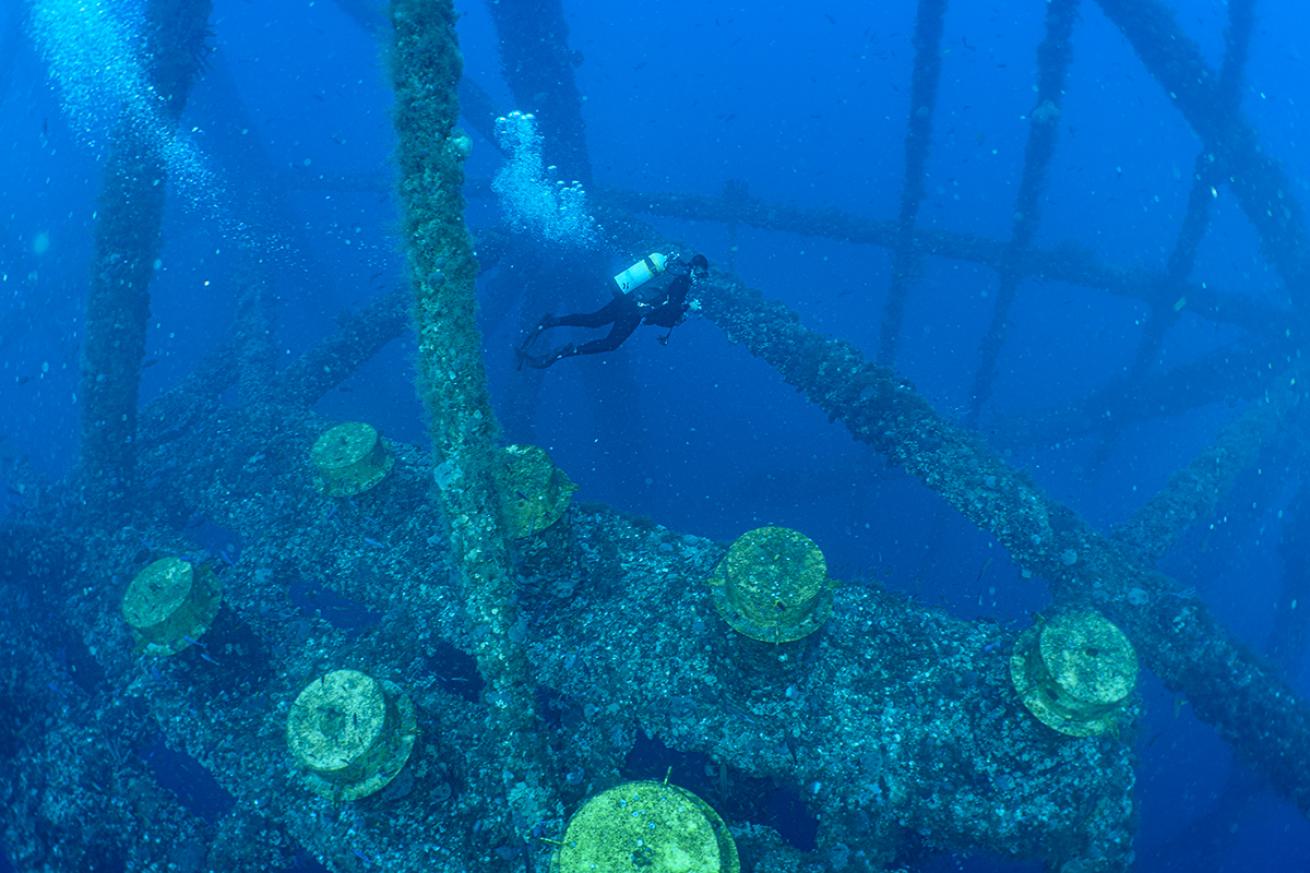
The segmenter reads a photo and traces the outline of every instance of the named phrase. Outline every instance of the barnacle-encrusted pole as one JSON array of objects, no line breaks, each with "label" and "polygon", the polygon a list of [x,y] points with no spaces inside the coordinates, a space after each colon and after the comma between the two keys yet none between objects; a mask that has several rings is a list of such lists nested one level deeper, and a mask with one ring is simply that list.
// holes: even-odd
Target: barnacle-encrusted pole
[{"label": "barnacle-encrusted pole", "polygon": [[463,164],[470,140],[456,129],[458,109],[456,90],[462,67],[455,31],[455,14],[450,0],[391,0],[394,35],[392,70],[396,98],[397,160],[418,332],[419,390],[426,405],[437,464],[436,477],[449,526],[452,561],[460,573],[468,614],[480,629],[475,655],[488,686],[492,727],[498,734],[504,761],[497,773],[483,773],[485,781],[503,781],[515,829],[523,834],[555,812],[544,787],[530,671],[524,651],[510,637],[517,618],[515,581],[493,473],[498,434],[487,391],[480,336],[475,319],[475,283],[477,268],[463,216]]},{"label": "barnacle-encrusted pole", "polygon": [[[1183,220],[1139,342],[1134,360],[1122,382],[1126,386],[1137,385],[1153,366],[1168,331],[1186,305],[1186,296],[1182,286],[1191,272],[1202,241],[1210,225],[1211,207],[1226,171],[1225,164],[1206,144],[1196,157],[1188,200]],[[1239,109],[1253,21],[1254,0],[1233,0],[1228,5],[1229,18],[1226,33],[1226,51],[1216,97],[1220,102],[1216,112],[1226,118],[1235,117]],[[1097,456],[1103,461],[1109,454],[1123,428],[1118,416],[1106,416]]]},{"label": "barnacle-encrusted pole", "polygon": [[[1199,602],[1184,595],[1175,581],[1143,566],[1128,549],[1095,532],[1071,510],[1051,500],[1029,481],[988,451],[972,434],[942,419],[913,388],[889,370],[865,361],[851,345],[810,332],[786,307],[732,282],[720,281],[703,296],[704,313],[731,337],[772,366],[794,387],[865,442],[927,485],[977,526],[995,536],[1019,566],[1051,581],[1057,599],[1096,606],[1127,631],[1149,667],[1170,687],[1186,694],[1198,717],[1209,723],[1303,810],[1310,810],[1310,710],[1286,685],[1227,635]],[[1289,385],[1298,395],[1305,387]]]},{"label": "barnacle-encrusted pole", "polygon": [[239,404],[251,418],[252,424],[269,437],[277,431],[279,399],[276,393],[276,359],[273,319],[267,285],[249,260],[245,261],[239,274],[236,301],[235,339],[238,343],[237,391]]},{"label": "barnacle-encrusted pole", "polygon": [[[88,497],[94,505],[115,506],[125,498],[134,478],[138,387],[149,316],[149,288],[159,250],[167,174],[160,132],[125,114],[112,138],[95,230],[95,253],[86,311],[86,332],[80,385],[82,470]],[[146,5],[144,38],[148,78],[159,99],[159,122],[170,127],[178,121],[200,64],[211,6],[210,0],[152,0]]]},{"label": "barnacle-encrusted pole", "polygon": [[1303,309],[1310,307],[1310,299],[1305,292],[1310,285],[1310,238],[1293,183],[1278,162],[1263,149],[1250,123],[1240,111],[1227,112],[1222,97],[1222,79],[1209,66],[1196,43],[1178,25],[1172,11],[1158,0],[1095,0],[1104,12],[1126,37],[1142,61],[1207,146],[1226,167],[1226,181],[1262,241],[1263,252],[1282,277],[1294,304]]},{"label": "barnacle-encrusted pole", "polygon": [[1029,128],[1021,180],[1015,206],[1010,240],[999,268],[999,283],[993,317],[980,349],[980,360],[970,401],[969,420],[976,421],[991,395],[999,357],[1007,335],[1010,312],[1023,276],[1016,266],[1023,258],[1036,232],[1040,202],[1047,181],[1047,171],[1054,154],[1066,75],[1070,60],[1070,38],[1079,0],[1049,0],[1046,11],[1045,37],[1038,49],[1035,103],[1029,113]]},{"label": "barnacle-encrusted pole", "polygon": [[940,46],[946,0],[919,0],[914,39],[915,53],[905,147],[905,173],[897,222],[897,237],[893,255],[892,275],[880,333],[879,362],[889,365],[894,362],[910,285],[917,271],[919,252],[914,243],[914,230],[924,191],[924,177],[932,131],[932,122],[941,67]]},{"label": "barnacle-encrusted pole", "polygon": [[519,108],[537,113],[546,163],[558,165],[569,179],[576,179],[588,186],[591,181],[591,169],[587,151],[581,99],[574,77],[574,54],[569,48],[567,23],[560,0],[493,0],[486,4],[496,29],[504,75]]}]

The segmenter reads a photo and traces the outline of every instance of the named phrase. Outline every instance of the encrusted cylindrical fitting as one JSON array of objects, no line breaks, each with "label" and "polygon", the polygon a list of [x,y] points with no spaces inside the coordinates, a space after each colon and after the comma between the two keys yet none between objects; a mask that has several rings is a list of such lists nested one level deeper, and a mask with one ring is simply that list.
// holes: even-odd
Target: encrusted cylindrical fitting
[{"label": "encrusted cylindrical fitting", "polygon": [[1079,738],[1115,731],[1124,716],[1138,674],[1138,661],[1132,645],[1119,628],[1098,613],[1090,611],[1077,611],[1060,614],[1022,632],[1010,661],[1012,682],[1026,708],[1039,720],[1056,731]]},{"label": "encrusted cylindrical fitting", "polygon": [[172,655],[192,644],[208,630],[218,611],[221,599],[221,587],[216,575],[208,565],[192,563],[177,557],[166,557],[155,561],[144,568],[133,578],[124,595],[122,606],[123,617],[131,627],[142,651],[151,655]]},{"label": "encrusted cylindrical fitting", "polygon": [[714,605],[726,622],[743,635],[766,643],[781,643],[799,640],[819,629],[831,613],[834,584],[827,576],[824,556],[815,543],[800,532],[780,527],[763,527],[745,533],[733,543],[709,580]]},{"label": "encrusted cylindrical fitting", "polygon": [[349,497],[363,493],[374,487],[386,477],[394,464],[394,459],[386,448],[375,428],[364,422],[346,422],[333,427],[321,435],[313,445],[310,455],[315,474],[315,486],[325,494],[334,497]]},{"label": "encrusted cylindrical fitting", "polygon": [[690,791],[654,780],[624,783],[591,797],[571,816],[562,841],[553,858],[552,873],[592,873],[596,871],[648,871],[652,873],[740,873],[738,851],[725,823],[715,810]]},{"label": "encrusted cylindrical fitting", "polygon": [[356,800],[381,790],[403,769],[417,737],[416,711],[410,698],[396,684],[347,669],[330,672],[306,687],[292,704],[287,723],[287,738],[290,751],[303,770],[306,781],[315,792],[336,800]]},{"label": "encrusted cylindrical fitting", "polygon": [[555,465],[545,451],[537,446],[511,444],[501,450],[496,476],[504,520],[509,534],[517,540],[543,531],[555,524],[564,514],[577,487],[562,470]]}]

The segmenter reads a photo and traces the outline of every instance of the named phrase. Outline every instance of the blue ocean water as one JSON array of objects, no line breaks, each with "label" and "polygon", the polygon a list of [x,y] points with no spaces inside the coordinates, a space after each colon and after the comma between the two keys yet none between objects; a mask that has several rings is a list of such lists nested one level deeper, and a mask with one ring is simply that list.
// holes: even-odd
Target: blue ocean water
[{"label": "blue ocean water", "polygon": [[[656,328],[642,328],[615,354],[565,359],[538,376],[518,369],[513,352],[544,300],[557,312],[596,307],[608,300],[610,276],[647,252],[532,238],[530,229],[479,281],[489,383],[508,437],[542,444],[591,501],[724,543],[765,523],[800,529],[821,546],[834,577],[883,586],[963,619],[1025,624],[1049,602],[1043,580],[1026,577],[998,545],[926,488],[873,453],[709,321],[693,316],[660,345]],[[274,282],[275,352],[286,363],[333,329],[341,316],[403,281],[384,3],[350,0],[274,4],[215,0],[206,54],[179,129],[151,302],[142,404],[173,386],[232,332],[240,247],[254,247]],[[614,191],[719,198],[733,184],[761,202],[891,221],[903,191],[916,4],[568,3],[560,42],[581,99],[593,205]],[[139,3],[14,0],[0,10],[0,477],[0,524],[25,512],[36,490],[70,476],[78,458],[80,358],[102,175],[114,119],[100,117],[106,101],[132,109],[131,64],[105,65],[134,46],[95,15],[134,21]],[[1030,277],[1020,283],[980,435],[1046,492],[1103,530],[1129,518],[1246,407],[1221,395],[1162,417],[1154,415],[1057,440],[1014,440],[1021,425],[1107,390],[1123,391],[1150,313],[1139,299],[1057,280]],[[1163,271],[1185,216],[1201,139],[1098,3],[1083,0],[1075,25],[1055,144],[1032,247],[1077,252],[1141,277]],[[918,227],[1003,242],[1010,236],[1030,127],[1046,3],[958,2],[947,5]],[[1144,871],[1310,869],[1310,826],[1295,806],[1268,787],[1175,695],[1144,671],[1137,740],[1137,863]],[[1285,575],[1303,572],[1307,554],[1293,498],[1305,487],[1301,433],[1287,433],[1159,563],[1202,601],[1232,636],[1261,656],[1284,601]],[[894,266],[889,248],[736,223],[653,214],[651,225],[793,309],[806,325],[875,357]],[[966,422],[999,280],[990,266],[928,255],[910,284],[895,368],[948,419]],[[1260,146],[1292,182],[1286,200],[1305,205],[1310,168],[1301,104],[1310,82],[1302,46],[1310,21],[1298,3],[1260,2],[1238,103]],[[1219,179],[1189,281],[1285,314],[1291,331],[1306,289],[1287,286],[1229,185]],[[409,336],[388,346],[315,406],[324,418],[368,420],[393,439],[426,446],[426,419],[414,388],[414,344]],[[457,5],[464,71],[500,112],[541,110],[514,99],[488,6],[468,0]],[[1180,305],[1143,381],[1243,341],[1244,329],[1194,313]],[[506,157],[470,123],[467,220],[474,235],[500,227],[508,209],[491,184]],[[1215,70],[1224,63],[1230,0],[1169,0],[1177,24]],[[291,598],[304,612],[364,625],[378,620],[308,577]],[[1040,864],[972,855],[925,856],[925,870],[1037,870]],[[204,782],[166,748],[153,760],[162,784]],[[1310,694],[1304,644],[1280,668],[1296,693]],[[205,782],[193,793],[205,811],[229,804]],[[567,183],[577,171],[562,165],[550,173]]]}]

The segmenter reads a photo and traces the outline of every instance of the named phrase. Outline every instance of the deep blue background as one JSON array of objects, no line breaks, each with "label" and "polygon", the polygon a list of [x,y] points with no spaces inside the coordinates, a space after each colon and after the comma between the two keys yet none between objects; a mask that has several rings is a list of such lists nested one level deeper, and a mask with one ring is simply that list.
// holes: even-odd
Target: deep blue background
[{"label": "deep blue background", "polygon": [[[1022,621],[1046,599],[1040,580],[1024,580],[993,544],[924,489],[880,461],[709,324],[692,320],[663,349],[643,330],[621,352],[638,381],[640,422],[623,441],[607,440],[601,417],[626,413],[622,381],[583,379],[584,371],[613,367],[604,359],[569,360],[547,372],[536,419],[538,439],[582,487],[580,496],[648,516],[673,528],[724,539],[765,522],[797,526],[821,544],[836,575],[898,588],[960,616]],[[283,4],[217,0],[213,22],[215,54],[185,118],[215,174],[206,197],[171,201],[154,304],[144,401],[173,384],[230,329],[235,235],[255,240],[277,292],[278,345],[287,360],[331,328],[336,316],[403,279],[390,160],[393,144],[387,71],[382,46],[329,0]],[[767,10],[725,2],[619,4],[565,0],[597,186],[716,195],[731,178],[762,199],[892,218],[900,196],[914,3],[801,3]],[[8,478],[15,463],[51,478],[67,473],[77,454],[77,362],[103,144],[73,132],[10,3],[0,8],[0,451]],[[1038,244],[1078,244],[1113,265],[1162,268],[1180,224],[1199,141],[1095,4],[1087,2],[1073,37],[1073,58]],[[1027,129],[1044,3],[955,2],[943,34],[943,64],[922,225],[1006,238]],[[1139,853],[1144,869],[1299,869],[1310,854],[1310,827],[1292,807],[1231,768],[1228,748],[1149,678],[1141,736]],[[1024,283],[989,415],[1004,417],[1049,409],[1105,386],[1131,364],[1146,309],[1102,292],[1054,284]],[[874,353],[891,260],[883,250],[741,228],[732,253],[724,226],[653,219],[656,225],[795,309],[812,326]],[[1183,540],[1164,568],[1200,592],[1231,632],[1258,649],[1269,625],[1279,577],[1279,514],[1297,481],[1282,469],[1246,477],[1218,515]],[[1129,428],[1104,466],[1091,465],[1095,441],[1014,449],[1008,458],[1098,526],[1125,520],[1236,413],[1220,406]],[[947,416],[963,415],[997,282],[990,270],[931,259],[909,302],[899,368]],[[1310,171],[1301,107],[1310,81],[1301,48],[1310,20],[1298,3],[1260,3],[1243,104],[1267,151],[1283,162],[1303,203]],[[319,405],[327,416],[371,420],[392,438],[425,441],[409,342],[397,343]],[[1284,297],[1231,193],[1221,188],[1194,279],[1278,302]],[[507,110],[515,107],[501,78],[494,36],[483,3],[463,0],[460,31],[467,72]],[[510,403],[519,312],[485,324],[489,371],[498,403]],[[1180,24],[1218,67],[1226,10],[1218,0],[1176,0]],[[1167,339],[1162,362],[1171,366],[1235,339],[1236,332],[1184,315]],[[483,188],[500,162],[495,148],[477,137],[468,177]],[[599,303],[606,293],[602,274],[548,277]],[[469,211],[474,227],[495,221],[495,201],[476,196]],[[606,253],[616,268],[641,252]],[[976,858],[957,869],[1005,868]],[[1292,682],[1309,692],[1303,663]]]}]

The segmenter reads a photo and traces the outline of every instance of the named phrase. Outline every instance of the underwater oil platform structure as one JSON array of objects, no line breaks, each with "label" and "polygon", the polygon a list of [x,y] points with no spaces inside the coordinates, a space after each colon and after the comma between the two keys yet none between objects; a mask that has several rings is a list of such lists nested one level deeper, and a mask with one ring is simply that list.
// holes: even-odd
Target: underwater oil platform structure
[{"label": "underwater oil platform structure", "polygon": [[[137,390],[165,189],[159,144],[120,130],[107,161],[86,319],[81,466],[69,480],[43,487],[0,527],[10,656],[0,673],[4,845],[18,868],[60,870],[282,870],[307,857],[330,871],[861,871],[907,869],[936,851],[1036,859],[1064,873],[1125,870],[1134,862],[1134,731],[1138,669],[1152,672],[1292,804],[1310,811],[1310,711],[1270,663],[1239,644],[1196,597],[1155,565],[1192,523],[1213,513],[1240,474],[1263,458],[1294,453],[1305,424],[1300,343],[1310,285],[1310,243],[1294,190],[1240,111],[1254,0],[1229,0],[1224,63],[1213,70],[1159,0],[1048,0],[1013,228],[1005,241],[926,230],[917,226],[932,135],[946,0],[918,0],[900,212],[888,222],[762,203],[737,186],[717,198],[599,191],[607,228],[643,252],[666,245],[635,216],[644,211],[834,238],[891,249],[894,272],[876,360],[810,329],[782,304],[716,270],[702,314],[888,462],[905,470],[1002,545],[1020,568],[1051,586],[1052,610],[1023,631],[957,619],[874,586],[839,586],[805,533],[766,526],[724,545],[572,500],[574,486],[538,447],[501,444],[487,391],[473,295],[478,266],[464,221],[461,113],[475,133],[494,116],[464,84],[449,0],[390,0],[388,19],[357,3],[341,5],[389,42],[409,284],[362,308],[290,366],[274,364],[259,280],[243,285],[234,336],[175,388],[139,409]],[[994,318],[980,352],[969,425],[987,402],[1022,281],[1044,277],[1133,298],[1149,310],[1130,377],[1046,417],[1014,425],[1029,440],[1091,433],[1111,444],[1122,421],[1176,413],[1223,397],[1242,403],[1219,437],[1119,528],[1100,532],[1003,461],[976,432],[937,413],[894,368],[918,264],[928,257],[980,262],[997,273]],[[1116,269],[1082,253],[1034,246],[1080,6],[1097,7],[1121,32],[1200,138],[1187,212],[1167,261],[1154,271]],[[586,156],[561,7],[551,0],[491,3],[509,87],[536,100],[557,160],[585,179]],[[434,453],[385,439],[365,422],[323,422],[311,407],[387,343],[412,328]],[[1190,281],[1216,185],[1233,192],[1288,292],[1282,308]],[[148,0],[150,74],[172,120],[180,117],[206,34],[209,0]],[[1242,329],[1240,343],[1172,372],[1155,372],[1156,351],[1183,311]],[[358,627],[298,614],[288,598],[312,576],[369,617]],[[195,517],[234,533],[240,554],[203,554],[186,532]],[[770,827],[765,802],[785,800],[813,832],[804,845]],[[657,746],[678,772],[635,773],[634,748]],[[1289,610],[1276,630],[1280,648],[1303,645],[1299,615]],[[200,804],[159,779],[165,770],[210,795]]]}]

